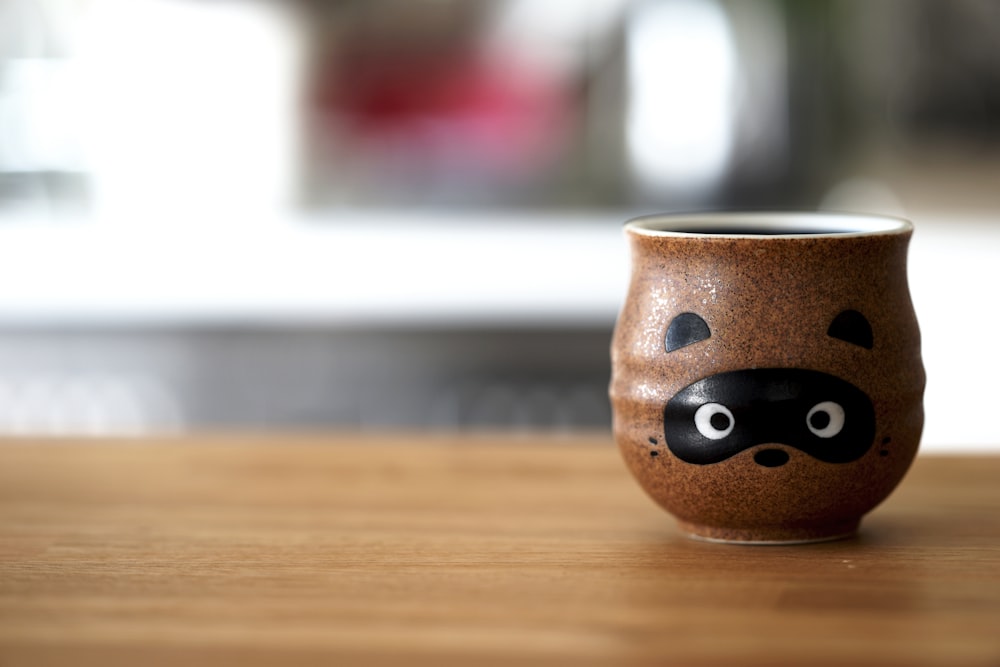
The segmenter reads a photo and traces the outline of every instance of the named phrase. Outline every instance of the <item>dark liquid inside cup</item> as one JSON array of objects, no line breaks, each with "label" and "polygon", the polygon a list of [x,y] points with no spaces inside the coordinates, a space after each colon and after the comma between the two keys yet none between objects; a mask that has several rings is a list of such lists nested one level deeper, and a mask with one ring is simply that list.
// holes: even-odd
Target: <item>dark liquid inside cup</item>
[{"label": "dark liquid inside cup", "polygon": [[709,235],[758,235],[762,236],[783,235],[820,235],[856,233],[857,230],[841,229],[806,228],[784,227],[761,227],[721,226],[717,227],[711,226],[704,227],[680,228],[663,229],[663,231]]}]

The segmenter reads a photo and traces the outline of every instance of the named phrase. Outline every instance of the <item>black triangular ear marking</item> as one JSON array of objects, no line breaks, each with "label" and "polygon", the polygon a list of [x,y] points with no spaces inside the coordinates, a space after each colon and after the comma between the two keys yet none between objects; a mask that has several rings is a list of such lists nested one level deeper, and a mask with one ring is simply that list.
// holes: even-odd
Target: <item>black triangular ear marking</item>
[{"label": "black triangular ear marking", "polygon": [[842,340],[867,349],[873,349],[873,332],[870,323],[863,314],[855,310],[845,310],[837,315],[829,327],[827,333],[830,337]]},{"label": "black triangular ear marking", "polygon": [[711,332],[705,320],[695,313],[686,312],[678,315],[672,320],[668,328],[665,339],[666,352],[671,352],[681,348],[710,338]]}]

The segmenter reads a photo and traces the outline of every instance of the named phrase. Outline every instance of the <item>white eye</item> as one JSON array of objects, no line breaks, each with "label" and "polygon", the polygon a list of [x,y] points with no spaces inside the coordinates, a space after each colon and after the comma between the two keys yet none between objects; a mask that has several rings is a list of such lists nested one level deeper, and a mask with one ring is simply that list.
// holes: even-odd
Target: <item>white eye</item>
[{"label": "white eye", "polygon": [[807,415],[806,420],[809,430],[815,435],[821,438],[830,438],[836,436],[843,428],[845,420],[845,411],[838,403],[830,401],[825,401],[814,406]]},{"label": "white eye", "polygon": [[694,416],[695,426],[704,437],[714,440],[722,439],[729,435],[735,426],[735,422],[732,412],[724,405],[717,403],[707,403],[698,408]]}]

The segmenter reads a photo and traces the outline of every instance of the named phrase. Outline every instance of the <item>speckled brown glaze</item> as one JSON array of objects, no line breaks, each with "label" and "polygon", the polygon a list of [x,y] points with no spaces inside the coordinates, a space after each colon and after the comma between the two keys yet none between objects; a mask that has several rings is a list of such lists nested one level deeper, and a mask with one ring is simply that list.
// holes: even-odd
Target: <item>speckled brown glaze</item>
[{"label": "speckled brown glaze", "polygon": [[[862,516],[887,497],[904,476],[917,450],[923,423],[922,397],[925,382],[918,328],[907,285],[906,256],[912,227],[904,220],[819,214],[725,214],[693,216],[650,216],[625,225],[633,262],[630,286],[613,335],[611,393],[615,439],[628,466],[648,495],[676,517],[685,532],[710,540],[771,543],[826,540],[854,534]],[[665,439],[664,406],[677,392],[699,380],[726,371],[764,368],[811,369],[844,379],[868,395],[875,410],[875,435],[870,448],[858,459],[844,463],[826,463],[786,443],[763,442],[717,463],[695,464],[678,459]],[[712,330],[710,338],[667,353],[664,342],[670,320],[684,311],[699,314]],[[827,332],[833,319],[845,309],[865,314],[874,333],[871,350],[832,337]],[[788,452],[788,463],[775,467],[758,466],[753,455],[764,447]],[[763,224],[774,228],[767,234],[732,233]],[[805,229],[826,230],[820,233],[786,233]],[[695,228],[699,233],[662,231]],[[709,233],[714,226],[729,233]]]}]

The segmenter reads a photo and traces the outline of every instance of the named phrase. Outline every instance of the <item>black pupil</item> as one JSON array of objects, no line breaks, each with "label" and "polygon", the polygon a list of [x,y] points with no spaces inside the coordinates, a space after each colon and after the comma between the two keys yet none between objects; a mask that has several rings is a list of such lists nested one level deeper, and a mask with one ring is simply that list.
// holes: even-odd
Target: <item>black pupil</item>
[{"label": "black pupil", "polygon": [[822,411],[817,411],[810,416],[810,425],[817,430],[822,430],[829,426],[831,419],[829,413]]},{"label": "black pupil", "polygon": [[710,423],[713,428],[719,431],[724,431],[730,426],[730,420],[728,416],[720,411],[711,416]]}]

